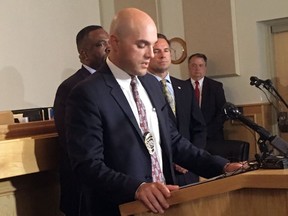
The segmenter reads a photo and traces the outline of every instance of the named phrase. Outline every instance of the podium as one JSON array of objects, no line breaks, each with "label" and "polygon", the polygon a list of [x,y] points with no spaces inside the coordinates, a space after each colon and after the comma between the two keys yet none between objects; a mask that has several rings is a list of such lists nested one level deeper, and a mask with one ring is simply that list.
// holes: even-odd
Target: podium
[{"label": "podium", "polygon": [[[165,211],[164,216],[202,216],[206,215],[221,216],[250,216],[254,215],[269,216],[273,215],[282,216],[287,216],[288,212],[288,170],[282,169],[284,170],[257,170],[244,173],[224,178],[193,185],[173,192],[171,197],[168,201],[170,208]],[[119,206],[120,210],[122,216],[134,215],[135,216],[150,216],[155,215],[149,211],[140,201],[133,201],[135,202],[126,203]]]}]

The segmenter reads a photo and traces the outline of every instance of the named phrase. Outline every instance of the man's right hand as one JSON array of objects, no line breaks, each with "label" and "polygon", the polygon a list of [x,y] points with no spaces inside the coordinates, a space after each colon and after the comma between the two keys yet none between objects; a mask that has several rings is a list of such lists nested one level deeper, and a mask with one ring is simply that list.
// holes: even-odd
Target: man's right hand
[{"label": "man's right hand", "polygon": [[165,209],[169,208],[169,204],[168,204],[167,200],[171,195],[171,191],[174,191],[179,189],[179,185],[166,185],[162,183],[158,182],[154,182],[156,183],[144,183],[139,186],[134,197],[138,200],[142,201],[146,207],[152,211],[154,213],[159,213],[163,214]]}]

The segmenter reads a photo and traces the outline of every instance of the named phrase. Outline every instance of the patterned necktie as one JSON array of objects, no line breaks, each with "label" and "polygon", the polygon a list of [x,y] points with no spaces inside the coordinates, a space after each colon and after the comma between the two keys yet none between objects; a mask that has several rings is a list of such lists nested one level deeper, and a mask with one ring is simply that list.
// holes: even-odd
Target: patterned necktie
[{"label": "patterned necktie", "polygon": [[175,116],[176,109],[175,106],[175,101],[173,96],[169,90],[168,88],[166,79],[162,79],[161,81],[163,90],[163,94],[165,95],[166,99],[168,102]]},{"label": "patterned necktie", "polygon": [[200,95],[199,82],[197,81],[195,81],[195,90],[194,88],[196,100],[198,105],[200,105]]},{"label": "patterned necktie", "polygon": [[155,144],[153,141],[151,142],[148,141],[145,136],[146,134],[150,134],[148,128],[148,124],[146,114],[146,110],[144,105],[141,99],[140,98],[137,86],[137,80],[135,76],[132,76],[131,85],[133,97],[135,101],[140,121],[140,127],[145,138],[145,142],[146,148],[147,146],[147,141],[154,150],[152,154],[148,148],[151,157],[152,167],[152,174],[153,182],[165,182],[165,180],[162,172],[160,166],[155,149]]}]

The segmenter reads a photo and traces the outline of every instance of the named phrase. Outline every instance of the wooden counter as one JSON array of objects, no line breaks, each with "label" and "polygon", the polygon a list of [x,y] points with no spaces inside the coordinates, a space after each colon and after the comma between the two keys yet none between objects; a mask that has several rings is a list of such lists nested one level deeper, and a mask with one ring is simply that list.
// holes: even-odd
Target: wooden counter
[{"label": "wooden counter", "polygon": [[[57,140],[57,135],[53,121],[45,121],[41,122],[35,122],[0,126],[0,216],[20,215],[27,216],[58,216],[62,215],[59,210],[59,193],[58,172],[57,173],[59,147]],[[225,215],[229,216],[258,215],[264,216],[269,215],[286,216],[288,211],[288,170],[258,170],[234,176],[204,183],[188,187],[172,193],[172,197],[169,200],[170,207],[164,215],[169,216],[181,215],[182,216],[188,215],[199,216],[208,215],[221,216]],[[146,208],[140,202],[137,201],[120,205],[122,215],[136,215],[140,216],[155,215],[148,212]]]},{"label": "wooden counter", "polygon": [[[172,193],[172,197],[168,200],[171,207],[165,212],[164,216],[173,216],[177,215],[186,216],[201,216],[206,215],[221,216],[225,215],[230,216],[256,215],[269,216],[273,215],[282,216],[287,216],[288,208],[288,170],[257,170],[225,178],[196,185],[181,189]],[[155,215],[149,212],[143,204],[138,201],[120,205],[121,214],[122,216],[131,215],[140,216]]]},{"label": "wooden counter", "polygon": [[20,138],[29,137],[40,135],[51,135],[57,136],[54,120],[49,120],[45,121],[37,121],[26,123],[18,123],[6,125],[0,125],[0,140],[7,140]]},{"label": "wooden counter", "polygon": [[58,216],[62,215],[59,210],[59,191],[58,168],[58,160],[59,146],[57,140],[58,137],[53,120],[49,121],[44,121],[4,125],[0,125],[0,216],[20,215],[27,216]]}]

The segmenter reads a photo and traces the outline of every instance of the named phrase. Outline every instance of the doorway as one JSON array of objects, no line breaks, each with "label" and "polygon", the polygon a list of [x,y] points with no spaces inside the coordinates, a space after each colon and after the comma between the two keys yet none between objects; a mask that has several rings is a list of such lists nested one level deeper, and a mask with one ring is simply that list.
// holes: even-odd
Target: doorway
[{"label": "doorway", "polygon": [[276,89],[279,93],[283,100],[283,102],[278,101],[277,105],[277,109],[278,113],[277,112],[279,131],[279,136],[288,142],[288,109],[287,105],[288,101],[288,21],[286,24],[274,25],[271,26],[272,37],[273,51],[274,73],[273,78],[273,82]]}]

